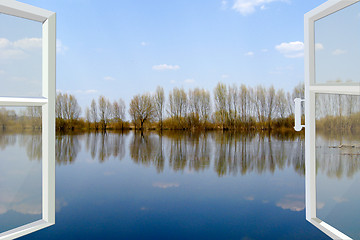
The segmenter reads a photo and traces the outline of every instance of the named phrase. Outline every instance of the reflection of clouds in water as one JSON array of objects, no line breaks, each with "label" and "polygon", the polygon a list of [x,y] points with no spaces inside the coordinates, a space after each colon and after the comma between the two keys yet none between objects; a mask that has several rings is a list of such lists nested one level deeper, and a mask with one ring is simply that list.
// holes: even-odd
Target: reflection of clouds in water
[{"label": "reflection of clouds in water", "polygon": [[246,236],[242,238],[240,239],[242,240],[253,240],[253,239],[247,236]]},{"label": "reflection of clouds in water", "polygon": [[281,208],[285,210],[289,210],[298,212],[304,210],[305,208],[305,203],[304,196],[302,195],[286,195],[285,198],[281,199],[280,201],[276,203],[276,206]]},{"label": "reflection of clouds in water", "polygon": [[254,197],[252,196],[248,196],[243,198],[248,201],[253,201],[254,199]]},{"label": "reflection of clouds in water", "polygon": [[174,188],[174,187],[176,188],[180,186],[180,184],[178,183],[168,183],[160,182],[156,182],[152,184],[153,187],[165,189],[170,188]]},{"label": "reflection of clouds in water", "polygon": [[140,208],[141,211],[147,211],[148,209],[148,208],[143,206],[143,207]]},{"label": "reflection of clouds in water", "polygon": [[38,215],[42,213],[42,208],[41,201],[39,204],[37,201],[33,202],[34,201],[30,202],[28,200],[29,195],[28,197],[26,194],[19,194],[15,197],[9,197],[13,195],[13,194],[1,191],[0,202],[0,215],[8,212],[12,210],[13,211],[24,214],[37,215]]},{"label": "reflection of clouds in water", "polygon": [[105,177],[106,176],[111,176],[115,175],[115,172],[109,171],[103,173]]},{"label": "reflection of clouds in water", "polygon": [[21,214],[38,215],[42,213],[41,188],[41,162],[35,161],[30,161],[32,157],[37,158],[36,152],[37,147],[33,148],[27,146],[38,146],[39,142],[41,147],[41,135],[11,135],[13,139],[11,146],[0,151],[1,156],[0,161],[0,174],[1,178],[0,191],[0,214],[4,214],[10,211],[14,211]]},{"label": "reflection of clouds in water", "polygon": [[324,208],[325,204],[324,202],[317,202],[316,206],[318,208],[316,209],[320,209]]},{"label": "reflection of clouds in water", "polygon": [[58,199],[56,199],[56,212],[60,212],[62,208],[68,206],[68,203],[62,198]]},{"label": "reflection of clouds in water", "polygon": [[343,197],[337,196],[333,198],[334,201],[338,203],[341,203],[349,201],[348,200],[348,199]]}]

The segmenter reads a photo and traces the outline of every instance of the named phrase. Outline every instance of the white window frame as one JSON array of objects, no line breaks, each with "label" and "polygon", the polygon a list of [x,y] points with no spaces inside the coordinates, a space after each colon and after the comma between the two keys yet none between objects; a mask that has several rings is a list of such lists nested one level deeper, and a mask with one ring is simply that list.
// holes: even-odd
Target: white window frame
[{"label": "white window frame", "polygon": [[311,223],[330,237],[334,239],[351,239],[351,238],[318,218],[316,212],[316,155],[315,140],[316,136],[315,115],[315,96],[317,93],[338,94],[360,95],[360,84],[324,84],[316,83],[315,78],[315,22],[320,19],[345,8],[355,3],[360,1],[360,0],[330,0],[304,15],[304,27],[305,63],[305,97],[306,101],[305,106],[305,153],[306,205],[306,219]]},{"label": "white window frame", "polygon": [[42,106],[42,219],[38,221],[1,233],[0,234],[0,240],[14,239],[28,234],[55,224],[55,106],[56,84],[56,14],[52,12],[13,0],[0,0],[0,13],[36,21],[42,23],[42,97],[36,98],[0,97],[0,106]]}]

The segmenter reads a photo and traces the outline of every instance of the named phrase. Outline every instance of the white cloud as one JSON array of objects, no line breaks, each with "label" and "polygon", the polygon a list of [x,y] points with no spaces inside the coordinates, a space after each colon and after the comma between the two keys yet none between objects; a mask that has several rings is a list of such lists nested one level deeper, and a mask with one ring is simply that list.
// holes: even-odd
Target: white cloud
[{"label": "white cloud", "polygon": [[226,0],[222,0],[221,3],[221,9],[223,10],[227,9],[228,5],[228,1]]},{"label": "white cloud", "polygon": [[276,206],[281,208],[285,210],[289,210],[297,212],[302,211],[305,209],[305,201],[304,196],[300,195],[287,195],[287,196],[276,203]]},{"label": "white cloud", "polygon": [[7,60],[22,59],[26,57],[27,56],[26,51],[40,50],[42,46],[42,42],[41,38],[26,38],[22,39],[12,42],[5,38],[0,38],[0,59]]},{"label": "white cloud", "polygon": [[0,59],[4,59],[7,60],[12,59],[10,60],[18,59],[22,59],[26,57],[26,55],[24,51],[17,49],[4,49],[0,51]]},{"label": "white cloud", "polygon": [[180,69],[180,66],[178,65],[171,65],[165,64],[161,64],[159,65],[155,65],[151,68],[154,70],[160,71],[167,70],[176,70]]},{"label": "white cloud", "polygon": [[18,48],[26,50],[30,50],[42,48],[42,39],[40,38],[26,38],[18,40],[13,43],[14,48]]},{"label": "white cloud", "polygon": [[342,49],[337,49],[333,51],[332,54],[332,55],[339,56],[337,55],[342,55],[346,53],[347,53],[347,51]]},{"label": "white cloud", "polygon": [[324,47],[322,43],[316,43],[315,46],[315,50],[318,50],[319,51],[324,49]]},{"label": "white cloud", "polygon": [[139,44],[142,46],[148,46],[150,44],[147,42],[143,41]]},{"label": "white cloud", "polygon": [[294,41],[296,42],[288,42],[280,43],[282,44],[276,46],[275,49],[288,58],[299,58],[304,56],[304,43],[299,41]]},{"label": "white cloud", "polygon": [[176,188],[180,186],[180,184],[178,183],[166,183],[160,182],[156,182],[152,184],[153,187],[165,189],[170,188],[176,187]]},{"label": "white cloud", "polygon": [[5,48],[11,45],[11,43],[8,39],[4,38],[0,38],[0,48]]},{"label": "white cloud", "polygon": [[245,56],[254,56],[254,52],[250,51],[246,53],[245,52]]},{"label": "white cloud", "polygon": [[224,79],[229,78],[229,75],[225,74],[224,74],[220,76],[222,77],[220,78]]},{"label": "white cloud", "polygon": [[85,90],[86,95],[87,94],[91,94],[99,92],[97,91],[99,90],[90,89],[89,90]]},{"label": "white cloud", "polygon": [[116,79],[110,76],[107,76],[103,78],[105,79],[103,80],[108,81],[113,81]]},{"label": "white cloud", "polygon": [[184,82],[190,84],[194,83],[196,81],[193,79],[185,79]]},{"label": "white cloud", "polygon": [[56,42],[56,47],[57,53],[61,54],[65,54],[66,51],[68,51],[68,47],[64,45],[60,39],[57,39]]},{"label": "white cloud", "polygon": [[249,15],[255,12],[257,8],[260,8],[262,10],[266,9],[266,5],[271,3],[274,2],[288,2],[284,0],[236,0],[232,8],[236,11],[245,16],[248,15]]}]

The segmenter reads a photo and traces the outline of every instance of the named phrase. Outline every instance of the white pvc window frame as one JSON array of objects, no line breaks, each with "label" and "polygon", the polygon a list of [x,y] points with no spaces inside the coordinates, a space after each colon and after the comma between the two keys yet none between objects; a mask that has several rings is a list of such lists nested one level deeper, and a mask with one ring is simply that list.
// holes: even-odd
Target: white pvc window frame
[{"label": "white pvc window frame", "polygon": [[55,224],[55,106],[56,84],[56,13],[49,11],[13,0],[0,0],[0,13],[36,21],[42,23],[42,97],[38,98],[34,98],[0,97],[0,106],[42,106],[42,219],[38,221],[1,233],[0,234],[0,240],[14,239],[28,234]]},{"label": "white pvc window frame", "polygon": [[315,139],[316,135],[315,116],[315,95],[318,93],[337,94],[360,95],[360,84],[341,84],[317,84],[315,80],[315,22],[320,19],[345,8],[355,3],[360,1],[360,0],[330,0],[304,15],[304,27],[305,63],[305,97],[306,101],[305,106],[305,153],[306,205],[306,219],[311,223],[330,237],[334,239],[351,239],[351,238],[328,224],[317,217],[316,198],[316,158]]}]

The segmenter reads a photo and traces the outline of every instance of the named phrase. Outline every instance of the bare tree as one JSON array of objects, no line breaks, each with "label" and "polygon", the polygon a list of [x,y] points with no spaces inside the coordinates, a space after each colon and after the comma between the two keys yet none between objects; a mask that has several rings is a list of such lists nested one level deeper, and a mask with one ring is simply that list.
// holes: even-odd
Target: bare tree
[{"label": "bare tree", "polygon": [[283,118],[287,117],[289,114],[289,112],[287,106],[287,101],[284,90],[282,89],[281,89],[277,91],[276,96],[276,110],[278,117]]},{"label": "bare tree", "polygon": [[79,119],[81,112],[81,108],[78,103],[76,98],[75,97],[75,96],[70,94],[68,98],[68,108],[69,118],[70,122],[74,122],[72,121]]},{"label": "bare tree", "polygon": [[201,90],[200,91],[200,108],[199,106],[200,114],[200,118],[203,123],[205,126],[206,128],[207,121],[208,121],[211,114],[211,102],[210,93],[204,89],[203,89]]},{"label": "bare tree", "polygon": [[56,115],[58,124],[61,124],[60,128],[74,128],[74,125],[75,121],[79,119],[81,112],[81,108],[79,105],[75,96],[70,94],[70,95],[66,93],[64,94],[58,93],[56,99]]},{"label": "bare tree", "polygon": [[188,99],[188,106],[189,104],[188,111],[188,116],[189,124],[190,126],[194,125],[198,125],[200,122],[200,107],[201,101],[200,103],[201,97],[201,90],[197,88],[193,89],[195,90],[189,90]]},{"label": "bare tree", "polygon": [[145,123],[152,120],[155,114],[152,101],[152,97],[148,94],[144,94],[142,95],[137,95],[133,97],[130,103],[130,107],[129,112],[135,125],[137,121],[138,123],[139,121],[141,130],[143,130],[144,124]]},{"label": "bare tree", "polygon": [[237,87],[234,83],[233,85],[228,87],[228,96],[227,103],[228,107],[229,119],[231,125],[234,126],[237,120],[238,116],[237,107],[238,109],[239,96],[239,92]]},{"label": "bare tree", "polygon": [[266,90],[263,86],[259,85],[260,86],[257,86],[255,90],[254,95],[253,101],[256,109],[257,118],[259,123],[264,123],[265,118],[266,114]]},{"label": "bare tree", "polygon": [[91,118],[90,110],[89,107],[86,107],[85,114],[85,119],[88,125],[88,128],[90,128]]},{"label": "bare tree", "polygon": [[165,105],[165,100],[164,91],[162,87],[158,86],[155,93],[154,98],[154,102],[155,114],[157,119],[160,123],[160,127],[162,130],[163,126],[163,116]]},{"label": "bare tree", "polygon": [[93,124],[94,122],[95,128],[96,129],[98,129],[98,114],[96,101],[93,99],[91,103],[90,110],[90,114]]},{"label": "bare tree", "polygon": [[38,107],[30,106],[26,108],[27,117],[28,116],[31,122],[33,130],[34,129],[40,129],[41,127],[42,115],[41,111],[41,107]]},{"label": "bare tree", "polygon": [[228,94],[227,89],[225,84],[219,83],[218,83],[214,90],[215,110],[215,117],[217,120],[222,126],[223,129],[225,126],[225,124],[228,118],[227,104],[228,100]]},{"label": "bare tree", "polygon": [[118,100],[120,101],[114,101],[111,108],[111,113],[113,120],[117,123],[121,123],[121,127],[123,130],[124,126],[125,116],[125,111],[126,107],[124,101],[121,99]]},{"label": "bare tree", "polygon": [[270,129],[271,125],[272,118],[275,108],[276,94],[275,90],[273,86],[271,86],[266,92],[266,106],[267,116],[268,126]]},{"label": "bare tree", "polygon": [[56,104],[55,108],[56,112],[56,117],[57,119],[61,119],[63,118],[63,114],[62,116],[64,110],[63,109],[64,102],[62,101],[64,101],[63,98],[64,100],[62,93],[58,93],[56,97]]},{"label": "bare tree", "polygon": [[111,105],[108,99],[107,100],[104,96],[100,96],[98,100],[99,111],[100,123],[103,130],[106,131],[107,125],[109,121],[110,117],[111,109]]},{"label": "bare tree", "polygon": [[185,118],[187,113],[188,106],[187,95],[184,89],[174,88],[172,92],[169,93],[169,106],[168,110],[169,114],[172,118],[175,118],[179,126],[181,126],[183,118]]},{"label": "bare tree", "polygon": [[239,101],[239,112],[241,115],[241,121],[244,123],[248,121],[250,113],[250,96],[248,88],[243,84],[240,86]]}]

